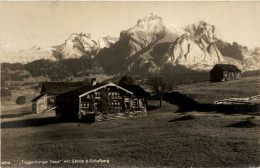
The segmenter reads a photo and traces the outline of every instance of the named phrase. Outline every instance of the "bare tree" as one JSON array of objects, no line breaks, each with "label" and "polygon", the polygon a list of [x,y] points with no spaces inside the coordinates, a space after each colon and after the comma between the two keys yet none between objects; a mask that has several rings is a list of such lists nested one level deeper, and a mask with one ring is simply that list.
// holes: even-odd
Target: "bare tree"
[{"label": "bare tree", "polygon": [[162,107],[162,101],[164,93],[168,91],[172,90],[173,86],[173,84],[168,82],[162,77],[158,75],[155,75],[148,77],[148,86],[149,84],[151,88],[156,95],[160,100],[160,107]]}]

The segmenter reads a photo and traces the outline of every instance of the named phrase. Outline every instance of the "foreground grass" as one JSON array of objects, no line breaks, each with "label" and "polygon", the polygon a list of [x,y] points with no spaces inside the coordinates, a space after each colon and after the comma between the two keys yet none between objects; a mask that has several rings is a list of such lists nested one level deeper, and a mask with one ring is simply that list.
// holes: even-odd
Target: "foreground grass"
[{"label": "foreground grass", "polygon": [[[97,122],[92,124],[82,123],[65,123],[47,122],[41,126],[25,124],[27,119],[20,120],[20,125],[10,125],[10,122],[16,121],[6,121],[2,120],[2,137],[1,141],[2,145],[2,161],[10,161],[13,167],[27,166],[18,164],[23,160],[57,160],[76,159],[80,160],[93,159],[109,159],[110,164],[97,164],[97,166],[117,166],[121,167],[132,166],[167,166],[171,167],[200,166],[206,167],[219,166],[254,166],[259,165],[260,161],[259,156],[259,127],[249,128],[241,128],[225,127],[231,124],[244,120],[250,116],[242,115],[226,115],[211,113],[190,112],[183,114],[174,113],[178,107],[165,103],[163,109],[156,109],[149,111],[147,116],[102,122]],[[86,167],[86,164],[48,164],[43,167],[55,166],[53,167]],[[188,114],[192,114],[195,118],[191,120],[184,121],[170,122],[169,121]],[[259,118],[255,117],[255,121],[259,124]],[[40,165],[31,165],[31,167],[40,167]]]}]

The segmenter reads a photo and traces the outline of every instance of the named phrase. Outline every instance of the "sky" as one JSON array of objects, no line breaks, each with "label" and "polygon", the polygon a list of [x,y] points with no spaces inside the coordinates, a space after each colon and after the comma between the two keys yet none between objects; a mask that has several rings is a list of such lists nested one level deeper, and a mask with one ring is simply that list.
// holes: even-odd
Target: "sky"
[{"label": "sky", "polygon": [[164,1],[158,2],[72,2],[61,2],[53,1],[45,2],[1,2],[1,44],[10,44],[25,48],[31,47],[36,45],[44,47],[58,45],[62,43],[73,33],[89,33],[98,36],[105,36],[109,35],[119,37],[120,31],[125,30],[135,25],[138,19],[142,19],[150,13],[156,13],[164,19],[169,21],[178,27],[193,23],[200,20],[203,20],[217,27],[222,35],[223,39],[231,43],[235,41],[250,48],[256,47],[260,47],[260,2],[208,2],[168,2]]}]

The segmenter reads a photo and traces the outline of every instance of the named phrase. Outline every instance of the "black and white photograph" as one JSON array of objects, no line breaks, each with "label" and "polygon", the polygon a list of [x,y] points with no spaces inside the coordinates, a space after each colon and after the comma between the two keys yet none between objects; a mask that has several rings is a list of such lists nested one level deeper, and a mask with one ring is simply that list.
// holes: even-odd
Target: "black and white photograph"
[{"label": "black and white photograph", "polygon": [[65,168],[69,167],[118,168],[139,168],[212,167],[260,167],[260,1],[9,1],[0,1],[0,25],[1,95],[1,168]]}]

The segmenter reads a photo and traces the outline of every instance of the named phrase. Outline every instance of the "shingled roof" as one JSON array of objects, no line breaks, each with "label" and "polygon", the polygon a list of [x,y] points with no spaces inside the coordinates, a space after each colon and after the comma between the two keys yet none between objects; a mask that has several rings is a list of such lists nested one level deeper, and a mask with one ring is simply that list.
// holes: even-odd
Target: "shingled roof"
[{"label": "shingled roof", "polygon": [[35,102],[37,101],[43,97],[47,95],[45,94],[41,94],[30,101]]},{"label": "shingled roof", "polygon": [[149,93],[144,90],[141,86],[137,85],[119,85],[122,87],[132,92],[133,92],[133,94],[137,96],[144,97],[149,96]]},{"label": "shingled roof", "polygon": [[81,97],[91,92],[93,92],[100,89],[104,88],[108,86],[114,86],[119,88],[131,94],[134,94],[131,91],[125,88],[115,84],[111,83],[106,83],[108,84],[103,84],[89,85],[85,85],[80,88],[70,91],[60,95],[61,96],[73,97],[74,96]]},{"label": "shingled roof", "polygon": [[216,67],[222,70],[222,71],[235,72],[240,72],[242,71],[238,69],[235,65],[229,64],[216,64],[213,69]]},{"label": "shingled roof", "polygon": [[85,85],[87,85],[87,83],[83,82],[43,82],[41,92],[41,94],[45,94],[56,95],[62,94],[76,89],[81,87]]}]

